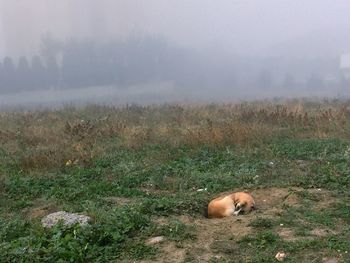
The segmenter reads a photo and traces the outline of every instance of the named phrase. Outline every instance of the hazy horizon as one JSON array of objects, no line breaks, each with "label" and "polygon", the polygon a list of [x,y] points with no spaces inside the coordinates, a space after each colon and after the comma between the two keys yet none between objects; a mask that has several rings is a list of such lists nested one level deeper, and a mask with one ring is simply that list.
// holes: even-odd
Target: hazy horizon
[{"label": "hazy horizon", "polygon": [[[20,83],[13,84],[14,88],[8,86],[11,80],[5,80],[2,85],[5,93],[32,90],[24,85],[61,88],[84,88],[114,85],[125,89],[136,84],[141,86],[158,85],[163,82],[172,83],[173,89],[185,98],[187,93],[195,94],[203,86],[214,95],[225,98],[225,93],[233,94],[237,98],[244,97],[248,94],[301,94],[336,94],[350,86],[347,82],[348,75],[340,67],[341,54],[350,53],[350,1],[311,0],[307,1],[283,0],[269,0],[265,1],[251,0],[224,0],[220,1],[200,0],[74,0],[37,0],[33,1],[15,0],[0,0],[0,76],[2,66],[8,78]],[[40,83],[40,75],[50,69],[50,61],[57,64],[57,76],[53,82]],[[58,51],[51,49],[49,57],[43,55],[43,41],[46,37],[61,45]],[[83,72],[74,72],[74,68],[82,69],[89,62],[92,66]],[[113,57],[113,65],[109,65],[108,57]],[[169,101],[173,97],[169,93]]]},{"label": "hazy horizon", "polygon": [[[1,17],[0,36],[2,42],[0,48],[2,55],[32,55],[38,52],[38,47],[41,36],[49,32],[58,39],[65,40],[72,38],[89,38],[103,40],[119,38],[135,34],[146,34],[162,36],[180,45],[195,49],[217,49],[235,54],[258,55],[262,52],[270,52],[274,47],[300,41],[312,35],[316,38],[342,37],[349,42],[350,20],[348,13],[350,2],[343,0],[319,0],[299,1],[292,0],[244,1],[237,1],[223,0],[219,2],[207,0],[179,0],[173,1],[151,0],[146,1],[136,0],[78,0],[74,1],[66,0],[40,0],[32,1],[10,0],[0,0]],[[343,39],[334,39],[335,42]],[[336,46],[340,43],[332,43]]]}]

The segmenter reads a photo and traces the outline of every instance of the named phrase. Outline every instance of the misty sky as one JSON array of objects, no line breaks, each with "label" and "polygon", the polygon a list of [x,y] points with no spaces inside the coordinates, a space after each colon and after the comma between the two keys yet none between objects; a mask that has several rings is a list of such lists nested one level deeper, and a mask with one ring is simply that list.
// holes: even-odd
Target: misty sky
[{"label": "misty sky", "polygon": [[[149,34],[163,36],[180,45],[197,49],[218,49],[235,54],[257,54],[267,52],[281,46],[298,45],[312,35],[321,41],[330,41],[328,45],[338,45],[345,38],[349,39],[350,27],[350,0],[222,0],[218,1],[210,0],[38,0],[0,0],[0,56],[9,55],[15,56],[22,55],[31,55],[37,53],[41,36],[47,32],[51,32],[53,36],[63,40],[82,37],[106,40],[124,37],[130,34]],[[320,53],[324,52],[321,48]]]}]

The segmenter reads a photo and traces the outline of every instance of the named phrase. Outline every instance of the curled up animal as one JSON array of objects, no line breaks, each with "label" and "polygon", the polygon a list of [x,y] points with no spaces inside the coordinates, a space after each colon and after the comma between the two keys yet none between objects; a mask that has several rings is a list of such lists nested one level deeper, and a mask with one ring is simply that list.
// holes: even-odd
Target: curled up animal
[{"label": "curled up animal", "polygon": [[238,216],[237,215],[241,213],[247,213],[255,209],[255,202],[253,198],[250,194],[243,192],[238,192],[234,193],[228,194],[215,198],[208,204],[207,212],[207,218],[222,218],[234,215]]}]

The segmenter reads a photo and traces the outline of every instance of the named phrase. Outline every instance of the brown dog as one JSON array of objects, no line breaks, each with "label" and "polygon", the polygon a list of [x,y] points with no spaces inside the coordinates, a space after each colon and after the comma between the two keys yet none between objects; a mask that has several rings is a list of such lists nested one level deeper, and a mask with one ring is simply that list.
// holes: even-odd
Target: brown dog
[{"label": "brown dog", "polygon": [[237,215],[241,212],[247,213],[255,208],[255,201],[251,195],[243,192],[234,193],[218,197],[211,201],[208,206],[208,218],[220,218],[227,217],[233,215]]}]

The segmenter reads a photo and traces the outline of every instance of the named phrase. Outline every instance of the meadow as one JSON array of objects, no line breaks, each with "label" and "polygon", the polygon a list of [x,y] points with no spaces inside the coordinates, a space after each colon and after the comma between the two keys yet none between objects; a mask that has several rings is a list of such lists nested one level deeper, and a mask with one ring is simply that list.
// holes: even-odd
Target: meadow
[{"label": "meadow", "polygon": [[[232,104],[198,104],[109,107],[92,105],[84,107],[67,106],[57,110],[16,110],[0,112],[0,262],[274,262],[276,253],[283,250],[287,255],[285,262],[326,262],[331,259],[350,263],[350,101],[328,100],[289,100],[285,101],[261,101]],[[249,214],[218,220],[208,220],[202,215],[209,200],[226,191],[248,191],[256,198],[257,210]],[[89,227],[66,227],[59,225],[51,229],[43,229],[40,220],[47,214],[61,210],[89,215],[93,220]],[[158,245],[147,245],[147,239],[162,235],[167,239]]]}]

